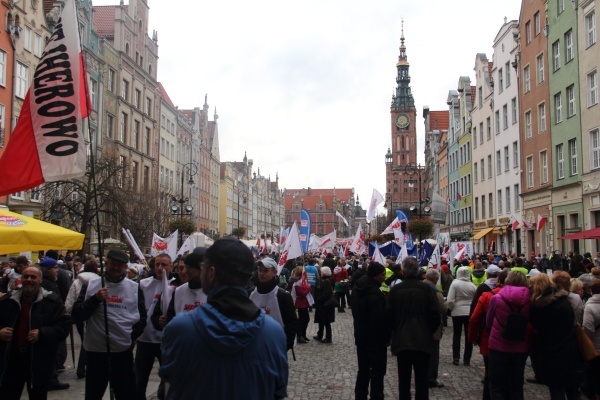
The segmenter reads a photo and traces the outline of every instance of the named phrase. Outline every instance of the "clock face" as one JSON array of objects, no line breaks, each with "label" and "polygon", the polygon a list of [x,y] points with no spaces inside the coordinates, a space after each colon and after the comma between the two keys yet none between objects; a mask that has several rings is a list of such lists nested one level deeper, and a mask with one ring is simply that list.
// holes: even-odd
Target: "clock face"
[{"label": "clock face", "polygon": [[396,119],[396,125],[400,128],[406,128],[410,123],[410,119],[408,115],[403,113],[401,114],[399,114]]}]

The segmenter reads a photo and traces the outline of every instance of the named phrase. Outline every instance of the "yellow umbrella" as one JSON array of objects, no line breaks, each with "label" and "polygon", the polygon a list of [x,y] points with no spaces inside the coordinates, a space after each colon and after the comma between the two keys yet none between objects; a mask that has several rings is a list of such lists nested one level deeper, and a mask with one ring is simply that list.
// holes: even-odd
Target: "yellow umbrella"
[{"label": "yellow umbrella", "polygon": [[0,208],[0,254],[5,254],[29,251],[50,250],[48,249],[63,250],[78,250],[83,247],[84,235],[80,233],[48,223],[18,214]]}]

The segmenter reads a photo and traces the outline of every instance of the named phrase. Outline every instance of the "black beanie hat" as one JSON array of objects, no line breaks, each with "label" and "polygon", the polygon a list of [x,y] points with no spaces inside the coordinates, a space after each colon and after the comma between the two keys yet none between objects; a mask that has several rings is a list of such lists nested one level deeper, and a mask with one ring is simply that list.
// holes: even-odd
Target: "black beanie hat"
[{"label": "black beanie hat", "polygon": [[375,262],[371,262],[368,267],[367,271],[367,275],[372,278],[381,274],[385,272],[385,268],[382,264]]}]

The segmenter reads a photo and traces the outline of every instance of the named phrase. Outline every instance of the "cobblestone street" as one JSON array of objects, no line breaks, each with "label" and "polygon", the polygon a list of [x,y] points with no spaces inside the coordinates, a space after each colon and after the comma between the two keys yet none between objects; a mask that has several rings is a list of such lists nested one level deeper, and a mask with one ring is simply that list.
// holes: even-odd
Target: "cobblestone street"
[{"label": "cobblestone street", "polygon": [[[312,323],[313,313],[311,313],[308,336],[311,341],[307,344],[297,345],[295,349],[296,361],[293,361],[290,353],[290,369],[288,389],[289,399],[302,400],[354,399],[354,386],[357,363],[353,338],[352,315],[348,309],[346,313],[336,313],[336,322],[332,324],[333,344],[323,344],[311,339],[316,333],[317,325]],[[446,385],[442,388],[430,389],[430,399],[480,399],[482,391],[483,363],[477,347],[474,348],[471,366],[453,366],[451,353],[452,331],[450,326],[446,330],[442,340],[439,371],[439,380]],[[73,368],[69,344],[69,354],[66,366],[67,370],[59,375],[61,380],[71,384],[70,390],[49,392],[48,400],[67,400],[84,399],[84,379],[77,379]],[[385,383],[385,397],[391,399],[398,399],[396,358],[388,356],[388,367]],[[548,391],[545,386],[525,383],[525,400],[548,399]],[[156,363],[148,388],[148,398],[156,399],[155,393],[159,383]],[[525,372],[525,377],[533,377],[529,362]],[[76,334],[76,348],[79,348],[79,339]],[[109,399],[108,393],[104,398]]]}]

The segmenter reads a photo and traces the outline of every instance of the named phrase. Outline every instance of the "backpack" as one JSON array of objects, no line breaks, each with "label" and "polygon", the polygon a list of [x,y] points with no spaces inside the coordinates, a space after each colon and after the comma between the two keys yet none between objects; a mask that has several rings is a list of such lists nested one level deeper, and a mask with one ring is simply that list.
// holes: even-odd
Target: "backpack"
[{"label": "backpack", "polygon": [[525,340],[526,336],[528,320],[528,316],[521,314],[522,306],[514,309],[509,303],[505,301],[505,302],[510,308],[511,312],[508,316],[504,325],[496,318],[498,322],[502,329],[501,337],[507,340],[514,341],[521,341]]}]

